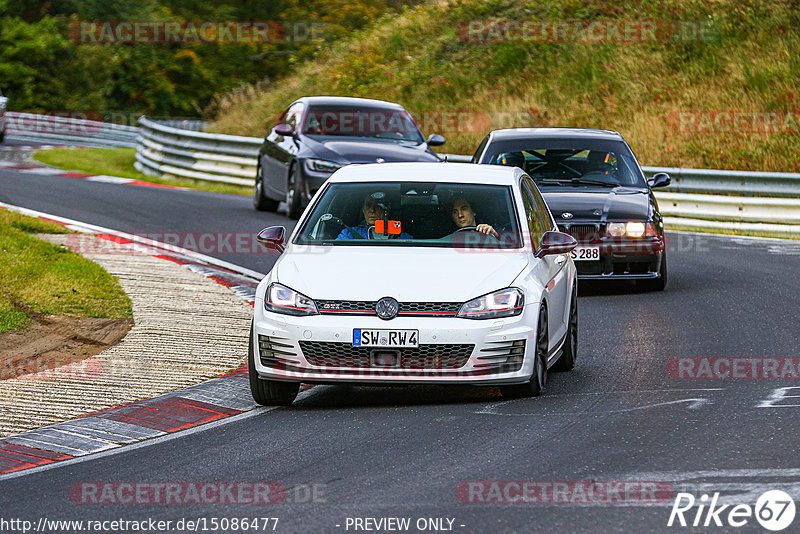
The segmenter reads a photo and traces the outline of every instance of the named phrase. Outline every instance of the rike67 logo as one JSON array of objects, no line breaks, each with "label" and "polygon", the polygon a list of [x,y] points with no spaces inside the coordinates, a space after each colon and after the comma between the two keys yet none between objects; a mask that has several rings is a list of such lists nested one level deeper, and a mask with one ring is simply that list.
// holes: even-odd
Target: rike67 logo
[{"label": "rike67 logo", "polygon": [[740,528],[746,525],[754,518],[764,528],[770,531],[782,531],[792,524],[795,517],[795,503],[789,494],[780,490],[770,490],[760,495],[754,506],[747,504],[718,504],[720,495],[717,491],[711,498],[705,494],[698,499],[692,494],[682,492],[678,493],[673,504],[667,525],[672,526],[691,527],[707,527],[711,526]]}]

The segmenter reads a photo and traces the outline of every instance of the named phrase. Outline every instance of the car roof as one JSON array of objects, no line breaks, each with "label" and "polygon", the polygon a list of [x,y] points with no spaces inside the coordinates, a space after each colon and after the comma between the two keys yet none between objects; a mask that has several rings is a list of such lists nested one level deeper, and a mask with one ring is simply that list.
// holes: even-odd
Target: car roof
[{"label": "car roof", "polygon": [[451,182],[477,184],[510,185],[515,184],[520,176],[526,173],[517,167],[480,165],[467,163],[423,162],[403,162],[401,163],[360,164],[348,165],[338,170],[327,180],[332,183],[367,182]]},{"label": "car roof", "polygon": [[493,141],[517,139],[537,138],[588,139],[622,140],[622,136],[616,131],[600,129],[578,128],[512,128],[508,129],[501,129],[490,132]]},{"label": "car roof", "polygon": [[405,109],[399,104],[382,100],[348,97],[326,96],[308,96],[297,99],[294,103],[302,102],[308,105],[352,106],[367,107],[387,108],[387,107],[401,110]]}]

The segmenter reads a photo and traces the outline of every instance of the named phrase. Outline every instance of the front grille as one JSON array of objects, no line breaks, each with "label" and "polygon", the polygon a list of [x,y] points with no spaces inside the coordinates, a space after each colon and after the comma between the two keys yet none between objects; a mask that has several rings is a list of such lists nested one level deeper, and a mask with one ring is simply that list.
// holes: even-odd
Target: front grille
[{"label": "front grille", "polygon": [[580,243],[596,243],[600,242],[601,235],[601,228],[599,224],[579,224],[563,224],[559,226],[560,231],[571,235]]},{"label": "front grille", "polygon": [[[400,302],[398,316],[411,317],[415,316],[434,317],[455,317],[462,304],[458,302]],[[317,300],[316,303],[319,313],[323,315],[375,315],[375,301],[349,301]]]},{"label": "front grille", "polygon": [[[474,348],[474,344],[424,344],[414,348],[390,349],[385,350],[396,350],[399,354],[399,369],[457,369],[463,367],[467,362]],[[354,368],[372,368],[370,354],[376,347],[355,347],[348,343],[332,342],[300,341],[300,347],[303,355],[310,365],[317,367]]]}]

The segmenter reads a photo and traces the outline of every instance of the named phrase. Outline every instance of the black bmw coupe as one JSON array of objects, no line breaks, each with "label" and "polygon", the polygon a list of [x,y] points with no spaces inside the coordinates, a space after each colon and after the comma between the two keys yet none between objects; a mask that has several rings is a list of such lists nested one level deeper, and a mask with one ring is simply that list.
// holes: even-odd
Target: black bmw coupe
[{"label": "black bmw coupe", "polygon": [[426,140],[409,112],[398,104],[370,99],[316,96],[300,98],[290,105],[273,128],[268,131],[260,150],[254,192],[254,207],[261,211],[275,211],[281,201],[286,200],[289,218],[297,219],[308,201],[334,171],[343,166],[355,163],[441,161],[429,147],[442,145],[446,140],[440,135],[433,134]]},{"label": "black bmw coupe", "polygon": [[492,131],[482,142],[473,157],[473,163],[518,166],[530,175],[541,191],[561,230],[574,236],[580,244],[572,253],[580,279],[622,279],[633,280],[644,289],[663,290],[667,281],[667,259],[662,217],[651,188],[668,186],[671,178],[665,173],[658,173],[648,181],[629,146],[619,133],[607,130],[559,128],[520,128]]}]

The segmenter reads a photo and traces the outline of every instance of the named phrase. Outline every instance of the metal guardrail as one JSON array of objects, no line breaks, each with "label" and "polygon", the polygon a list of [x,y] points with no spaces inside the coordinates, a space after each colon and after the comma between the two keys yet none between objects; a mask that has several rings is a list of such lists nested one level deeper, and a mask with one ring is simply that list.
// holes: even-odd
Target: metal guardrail
[{"label": "metal guardrail", "polygon": [[177,177],[247,186],[253,186],[256,171],[258,149],[263,141],[259,138],[206,133],[181,129],[156,122],[144,116],[139,119],[140,124],[135,167],[142,173],[156,176]]},{"label": "metal guardrail", "polygon": [[40,143],[44,142],[57,143],[95,147],[135,147],[138,129],[133,126],[128,126],[76,118],[15,112],[6,112],[6,134],[18,140]]},{"label": "metal guardrail", "polygon": [[[699,193],[747,196],[784,197],[800,198],[800,173],[765,172],[663,167],[641,167],[648,179],[657,173],[665,172],[671,176],[672,184],[662,190],[679,193]],[[439,154],[450,162],[471,162],[472,156],[467,155]]]},{"label": "metal guardrail", "polygon": [[[654,167],[643,167],[648,178],[659,172],[669,172],[673,185],[655,191],[663,215],[672,226],[717,229],[723,228],[762,232],[800,238],[800,174]],[[262,139],[258,138],[205,133],[174,128],[142,117],[140,121],[140,134],[137,146],[136,168],[147,174],[162,176],[172,176],[249,186],[253,185],[257,164],[256,159]],[[470,162],[472,157],[467,155],[439,154],[449,162]]]}]

